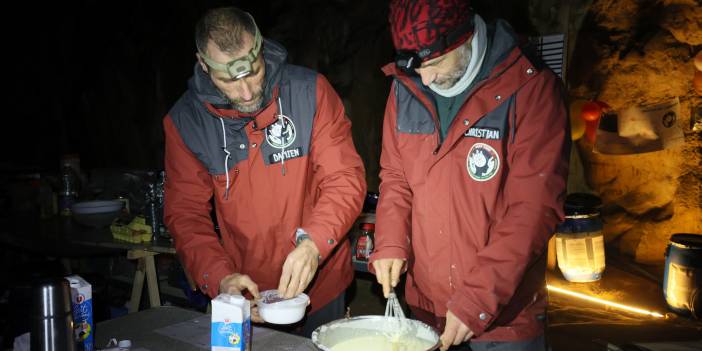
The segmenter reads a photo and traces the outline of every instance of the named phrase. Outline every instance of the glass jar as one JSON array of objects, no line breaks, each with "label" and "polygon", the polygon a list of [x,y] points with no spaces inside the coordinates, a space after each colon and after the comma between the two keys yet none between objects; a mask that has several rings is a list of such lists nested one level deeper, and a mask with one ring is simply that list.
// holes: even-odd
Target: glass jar
[{"label": "glass jar", "polygon": [[556,250],[558,266],[566,280],[573,282],[590,282],[599,280],[605,268],[605,260],[604,239],[602,231],[603,226],[600,215],[601,200],[595,195],[584,193],[575,193],[567,195],[565,207],[565,220],[557,226],[556,239]]},{"label": "glass jar", "polygon": [[664,297],[670,309],[679,314],[686,316],[692,316],[698,319],[702,319],[702,296],[700,292],[702,288],[702,234],[686,233],[672,234],[665,253],[665,266],[663,288]]},{"label": "glass jar", "polygon": [[355,261],[363,262],[367,262],[373,250],[374,230],[374,223],[362,223],[360,226],[360,233],[356,240],[354,244],[354,248],[353,253]]}]

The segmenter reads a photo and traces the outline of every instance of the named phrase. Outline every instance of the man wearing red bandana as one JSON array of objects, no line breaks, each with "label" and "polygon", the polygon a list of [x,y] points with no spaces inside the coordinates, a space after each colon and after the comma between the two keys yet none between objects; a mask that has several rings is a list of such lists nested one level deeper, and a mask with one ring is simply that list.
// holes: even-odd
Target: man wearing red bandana
[{"label": "man wearing red bandana", "polygon": [[509,24],[501,20],[489,24],[472,11],[467,0],[392,0],[390,6],[390,26],[397,55],[395,62],[384,67],[383,71],[394,78],[385,113],[382,144],[380,197],[376,215],[376,251],[372,254],[369,268],[374,272],[386,295],[396,286],[402,272],[407,272],[405,292],[413,316],[440,330],[443,350],[546,350],[544,335],[546,310],[545,269],[547,242],[562,218],[570,144],[568,124],[561,81],[520,43]]}]

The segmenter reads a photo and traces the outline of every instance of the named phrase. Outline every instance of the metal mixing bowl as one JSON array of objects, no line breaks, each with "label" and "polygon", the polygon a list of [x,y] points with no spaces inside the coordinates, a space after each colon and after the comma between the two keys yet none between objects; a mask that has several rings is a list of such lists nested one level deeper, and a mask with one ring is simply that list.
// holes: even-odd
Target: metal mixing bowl
[{"label": "metal mixing bowl", "polygon": [[[315,346],[321,350],[330,351],[332,347],[343,341],[359,337],[378,335],[387,335],[396,332],[397,318],[390,317],[371,315],[336,320],[318,327],[312,334],[311,339]],[[412,336],[427,341],[433,345],[426,351],[437,350],[440,346],[439,336],[433,328],[422,322],[411,319],[402,320],[402,336]]]}]

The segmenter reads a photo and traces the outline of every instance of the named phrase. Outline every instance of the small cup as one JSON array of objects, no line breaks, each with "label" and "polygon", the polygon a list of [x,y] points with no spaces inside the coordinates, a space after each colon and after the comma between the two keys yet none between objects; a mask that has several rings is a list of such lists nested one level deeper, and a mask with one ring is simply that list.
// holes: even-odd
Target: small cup
[{"label": "small cup", "polygon": [[299,321],[304,317],[305,311],[310,301],[309,296],[303,293],[292,298],[288,299],[284,299],[279,295],[278,290],[266,290],[261,293],[261,300],[257,303],[259,312],[261,317],[265,322],[273,324],[291,324]]}]

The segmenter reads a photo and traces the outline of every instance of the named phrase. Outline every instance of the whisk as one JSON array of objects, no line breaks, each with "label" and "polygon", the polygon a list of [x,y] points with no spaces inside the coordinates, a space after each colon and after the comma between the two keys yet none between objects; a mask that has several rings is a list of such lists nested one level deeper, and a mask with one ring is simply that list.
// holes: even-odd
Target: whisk
[{"label": "whisk", "polygon": [[401,306],[398,297],[392,289],[388,296],[385,312],[385,317],[405,318],[404,312]]}]

